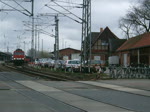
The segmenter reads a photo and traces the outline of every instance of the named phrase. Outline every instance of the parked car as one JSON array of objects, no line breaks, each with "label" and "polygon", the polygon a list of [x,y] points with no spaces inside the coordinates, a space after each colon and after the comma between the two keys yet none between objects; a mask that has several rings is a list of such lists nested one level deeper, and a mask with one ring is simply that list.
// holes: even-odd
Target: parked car
[{"label": "parked car", "polygon": [[81,63],[79,60],[66,60],[65,63],[64,68],[67,69],[65,70],[70,72],[71,71],[79,71],[79,70]]},{"label": "parked car", "polygon": [[35,59],[34,61],[34,65],[36,65],[40,66],[41,62],[41,60],[39,59]]},{"label": "parked car", "polygon": [[41,62],[42,62],[41,65],[43,67],[48,67],[49,61],[50,63],[52,59],[47,58],[43,58]]},{"label": "parked car", "polygon": [[63,60],[57,60],[58,67],[62,69],[64,69],[65,61]]},{"label": "parked car", "polygon": [[48,62],[48,67],[50,68],[54,68],[55,62],[55,60],[52,60]]},{"label": "parked car", "polygon": [[56,66],[56,68],[60,68],[63,69],[64,67],[64,65],[65,61],[63,60],[58,60],[54,61],[56,60],[50,60],[52,61],[48,63],[48,67],[53,68]]},{"label": "parked car", "polygon": [[47,58],[43,58],[39,59],[35,59],[34,64],[42,67],[48,67],[48,63],[53,59]]},{"label": "parked car", "polygon": [[97,71],[95,72],[102,72],[106,71],[105,62],[101,60],[91,60],[91,64],[92,68],[93,68]]},{"label": "parked car", "polygon": [[[104,61],[100,60],[91,60],[91,64],[90,69],[91,67],[91,72],[100,72],[104,71],[105,67],[103,67],[104,65]],[[88,72],[88,67],[87,65],[85,69],[84,72]],[[86,66],[87,64],[87,62],[85,62]],[[89,60],[88,63],[90,63]]]}]

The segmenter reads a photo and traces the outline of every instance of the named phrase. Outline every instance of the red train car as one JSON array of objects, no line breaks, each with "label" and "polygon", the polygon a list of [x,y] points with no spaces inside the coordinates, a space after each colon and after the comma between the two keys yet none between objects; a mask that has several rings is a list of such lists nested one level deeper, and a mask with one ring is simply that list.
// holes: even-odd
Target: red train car
[{"label": "red train car", "polygon": [[27,63],[31,62],[32,58],[28,56],[25,56],[25,63]]},{"label": "red train car", "polygon": [[13,53],[13,63],[16,65],[23,65],[25,61],[25,55],[24,51],[23,51],[20,49],[16,49]]}]

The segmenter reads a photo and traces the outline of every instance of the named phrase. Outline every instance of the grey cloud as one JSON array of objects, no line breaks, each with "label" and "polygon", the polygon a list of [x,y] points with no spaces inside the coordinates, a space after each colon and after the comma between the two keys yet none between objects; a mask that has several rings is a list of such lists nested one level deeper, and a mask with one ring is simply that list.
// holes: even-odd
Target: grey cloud
[{"label": "grey cloud", "polygon": [[[99,32],[100,27],[106,28],[104,27],[108,26],[118,37],[123,38],[122,33],[118,27],[118,19],[122,16],[124,16],[131,3],[135,3],[139,0],[92,0],[92,31],[95,32],[95,31]],[[24,20],[30,21],[29,17],[26,16],[18,12],[7,12],[9,13],[3,21],[0,21],[0,29],[1,29],[0,36],[0,42],[3,42],[3,36],[5,33],[8,38],[9,36],[9,43],[12,44],[15,40],[17,43],[17,35],[21,35],[22,39],[21,41],[27,40],[25,41],[29,42],[31,39],[31,32],[27,32],[23,35],[20,34],[24,32],[16,32],[12,31],[15,29],[19,30],[28,29],[27,27],[24,27],[22,21],[26,21]],[[62,43],[64,43],[62,39],[63,37],[64,41],[66,41],[68,46],[71,45],[71,47],[75,48],[80,49],[81,44],[80,39],[81,41],[81,25],[73,21],[68,18],[62,17],[60,17],[59,25],[60,37],[60,48],[62,47]],[[47,0],[36,0],[35,5],[35,15],[38,13],[48,13],[55,12],[43,6],[51,1]],[[44,39],[44,48],[46,51],[49,47],[53,50],[54,39],[48,36],[41,34],[39,38]],[[78,9],[72,9],[71,11],[80,17],[81,17],[82,13],[82,10]],[[28,10],[32,10],[29,8],[31,8],[29,4],[23,4]],[[50,30],[55,28],[54,27],[50,27],[45,30],[52,33],[54,33]],[[2,19],[2,14],[0,11],[0,20]],[[49,19],[45,21],[49,21],[52,20],[50,17]],[[75,2],[77,2],[81,3],[81,0],[79,0]],[[25,40],[24,37],[29,37]],[[78,18],[71,16],[72,17],[76,19]],[[30,48],[30,45],[27,46]],[[5,14],[3,14],[4,18]],[[54,22],[53,20],[52,23]],[[23,48],[23,43],[22,46]],[[14,46],[16,45],[11,45]]]}]

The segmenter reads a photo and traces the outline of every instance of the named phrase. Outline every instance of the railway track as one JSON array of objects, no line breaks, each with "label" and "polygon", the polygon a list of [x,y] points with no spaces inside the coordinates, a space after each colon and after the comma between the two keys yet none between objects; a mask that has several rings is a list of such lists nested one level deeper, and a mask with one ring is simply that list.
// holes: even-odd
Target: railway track
[{"label": "railway track", "polygon": [[73,79],[69,78],[69,77],[56,74],[52,73],[43,72],[32,69],[28,67],[21,66],[17,66],[5,65],[5,67],[10,69],[16,71],[27,74],[34,76],[32,75],[42,77],[53,80],[58,81],[70,81],[68,80],[72,81],[71,80],[73,81]]},{"label": "railway track", "polygon": [[8,68],[4,67],[4,65],[0,65],[0,72],[3,72],[12,71]]}]

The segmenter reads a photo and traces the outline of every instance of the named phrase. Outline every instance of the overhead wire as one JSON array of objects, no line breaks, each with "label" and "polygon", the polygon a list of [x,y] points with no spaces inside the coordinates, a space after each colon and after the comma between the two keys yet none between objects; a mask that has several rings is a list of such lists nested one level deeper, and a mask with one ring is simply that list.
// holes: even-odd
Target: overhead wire
[{"label": "overhead wire", "polygon": [[[8,9],[4,9],[5,6],[8,6],[4,4],[4,5],[0,10],[1,11],[6,13],[7,15],[4,15],[6,16],[2,19],[0,20],[3,21],[8,15],[8,13],[5,11],[12,11],[10,10],[14,11],[16,10]],[[18,6],[17,4],[16,8]],[[7,1],[8,1],[9,0],[7,0]],[[11,0],[11,1],[12,1],[13,0]],[[3,3],[2,2],[2,4],[3,4]]]},{"label": "overhead wire", "polygon": [[[5,12],[6,15],[2,18],[1,19],[2,22],[8,15],[8,14],[9,13]],[[2,10],[5,6],[6,5],[2,6],[1,7]],[[0,11],[1,13],[1,9]],[[1,3],[1,5],[2,5],[2,4]],[[2,16],[1,15],[1,17],[2,17]]]},{"label": "overhead wire", "polygon": [[[50,23],[46,23],[49,25],[46,26],[45,24],[45,27],[41,29],[45,29],[49,27],[52,23],[51,22],[55,20],[54,18],[50,20],[47,21]],[[38,18],[40,16],[39,14]],[[41,17],[42,17],[42,16],[41,15]],[[44,17],[44,16],[43,15],[43,17]],[[48,16],[47,15],[47,17],[48,17]],[[38,22],[38,21],[37,20],[37,22]],[[41,24],[41,26],[42,26],[42,25]],[[44,26],[44,25],[43,24],[43,26]]]},{"label": "overhead wire", "polygon": [[[72,8],[70,7],[77,8],[79,7],[74,5],[80,5],[82,4],[73,3],[73,1],[71,0],[70,2],[69,0],[65,2],[66,1],[62,1],[58,0],[57,2],[63,3],[67,3],[71,6],[61,6],[64,7]],[[63,12],[56,11],[57,13],[69,18],[76,22],[81,24],[81,22],[73,18],[68,16],[69,15],[63,14],[61,13]],[[50,26],[48,25],[43,27],[42,26],[42,30],[48,28]],[[45,6],[45,5],[41,7],[38,12],[40,12],[42,8],[43,9]],[[16,0],[11,0],[14,1],[18,1]],[[24,14],[22,11],[20,12]],[[50,20],[53,21],[55,19]],[[23,7],[22,7],[22,8],[26,9]],[[54,9],[53,7],[52,11]],[[13,9],[15,8],[14,6]],[[0,1],[1,3],[1,0]],[[12,8],[12,7],[11,6],[11,8]],[[28,13],[29,13],[29,12],[28,11]],[[81,21],[81,18],[80,19]],[[39,29],[40,29],[40,28],[39,27]],[[48,32],[47,31],[47,33],[48,33]]]},{"label": "overhead wire", "polygon": [[83,21],[82,18],[81,18],[70,11],[64,8],[64,7],[53,1],[54,3],[60,7],[68,12],[82,21]]},{"label": "overhead wire", "polygon": [[46,4],[45,5],[45,6],[57,12],[58,12],[64,16],[67,17],[76,22],[81,24],[83,23],[79,21],[63,13],[51,7]]},{"label": "overhead wire", "polygon": [[[41,25],[42,29],[46,29],[51,25],[48,24],[47,26],[43,27],[43,25]],[[44,4],[39,10],[38,12],[37,10],[37,15],[40,11],[41,13],[41,11],[45,6]],[[54,21],[54,19],[50,20],[48,22]],[[50,1],[46,4],[48,4],[52,1]],[[38,14],[37,16],[39,17]],[[38,23],[38,20],[37,21]]]},{"label": "overhead wire", "polygon": [[[52,37],[54,37],[54,35],[49,33],[49,32],[46,31],[42,29],[36,29],[39,30],[41,32],[47,33],[48,34]],[[26,24],[25,25],[25,26],[31,29],[33,27],[31,27]],[[28,31],[30,31],[29,29]],[[26,31],[27,31],[27,30],[26,29]]]},{"label": "overhead wire", "polygon": [[0,2],[12,8],[13,9],[14,9],[19,12],[27,16],[31,16],[17,9],[6,3],[0,0]]},{"label": "overhead wire", "polygon": [[[82,5],[80,4],[74,3],[71,1],[72,2],[67,1],[69,2],[60,1],[56,1],[58,2],[65,3],[69,4],[67,3],[74,5]],[[76,6],[69,6],[67,7],[73,8],[80,8],[82,7]],[[61,13],[63,12],[59,12],[55,10],[57,13],[67,17],[67,15],[63,14]],[[81,24],[82,23],[78,21],[73,18],[72,18],[68,16],[71,20],[72,19],[77,22]],[[45,29],[49,27],[51,25],[48,25],[43,28],[41,29]],[[74,14],[74,17],[75,15],[78,19],[82,20],[82,19]],[[51,1],[46,4],[48,4],[53,1],[51,0]],[[45,8],[44,7],[43,5],[41,9]],[[57,4],[56,6],[58,6]],[[66,7],[68,6],[64,6]],[[52,9],[54,9],[53,7]],[[69,13],[71,13],[70,11]],[[45,4],[45,6],[46,6],[46,5]],[[51,4],[51,6],[52,6],[52,5]],[[53,6],[54,6],[54,5],[53,4]],[[59,5],[59,7],[60,7],[60,6]],[[67,9],[66,10],[67,12]],[[41,10],[40,9],[40,11],[41,11]],[[54,19],[53,18],[53,20],[54,20]],[[51,19],[51,21],[52,21],[52,20]]]},{"label": "overhead wire", "polygon": [[[66,3],[67,3],[67,4],[71,2],[59,1],[57,0],[57,2]],[[82,4],[74,3],[72,2],[71,4],[77,5],[81,5]]]},{"label": "overhead wire", "polygon": [[[38,13],[46,6],[44,5],[36,12]],[[48,4],[52,1],[47,2],[49,3],[45,3]]]},{"label": "overhead wire", "polygon": [[[73,8],[81,8],[83,7],[75,6],[69,6],[63,5],[63,7],[67,7],[70,8],[68,7]],[[59,5],[49,5],[52,6],[56,6],[57,7]]]},{"label": "overhead wire", "polygon": [[15,1],[17,0],[13,0],[16,4],[22,8],[31,15],[31,12],[30,12],[17,2]]}]

